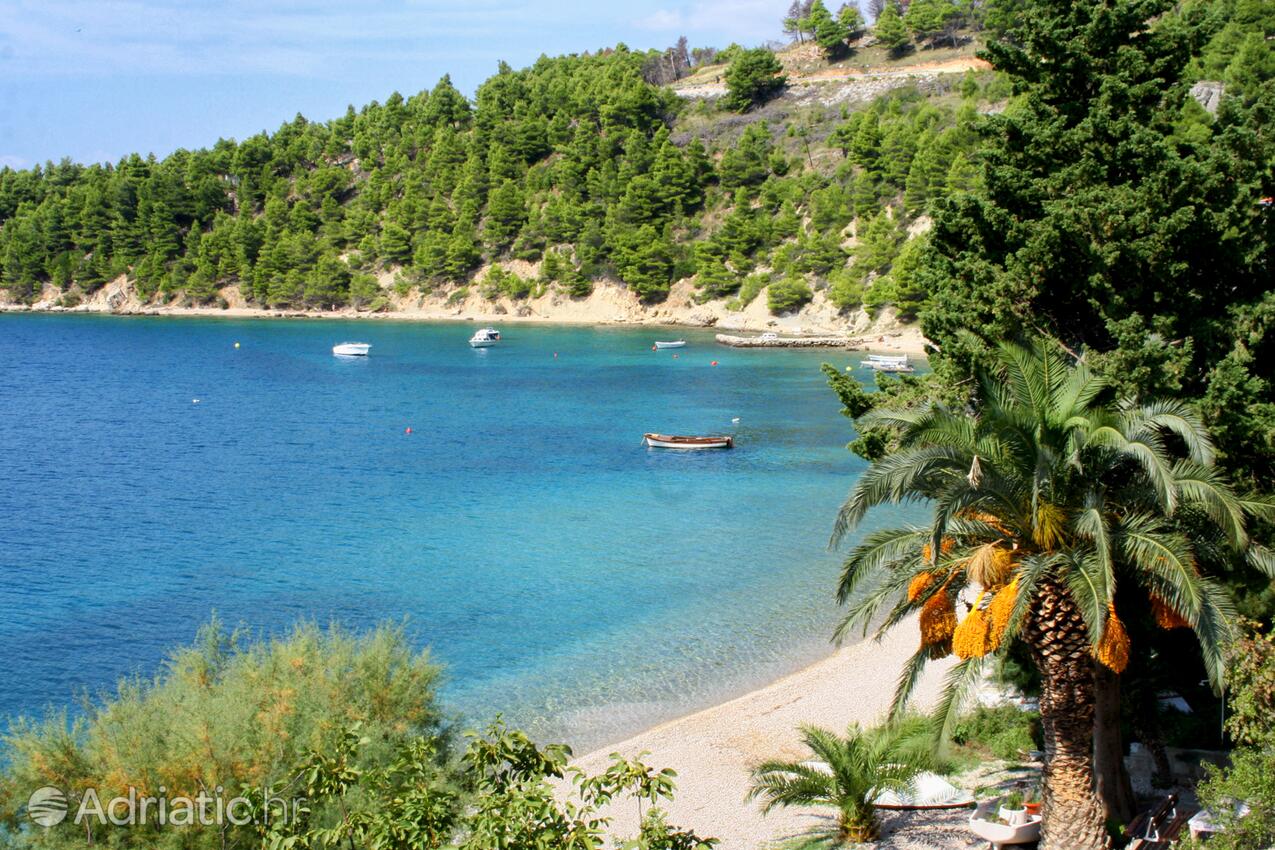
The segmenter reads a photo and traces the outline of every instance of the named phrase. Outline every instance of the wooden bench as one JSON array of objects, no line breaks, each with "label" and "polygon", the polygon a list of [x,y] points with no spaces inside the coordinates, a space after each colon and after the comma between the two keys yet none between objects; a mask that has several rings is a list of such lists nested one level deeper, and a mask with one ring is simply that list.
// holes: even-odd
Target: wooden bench
[{"label": "wooden bench", "polygon": [[1168,850],[1186,825],[1191,813],[1179,804],[1178,795],[1172,794],[1164,798],[1153,807],[1139,814],[1126,829],[1126,835],[1132,838],[1127,850]]}]

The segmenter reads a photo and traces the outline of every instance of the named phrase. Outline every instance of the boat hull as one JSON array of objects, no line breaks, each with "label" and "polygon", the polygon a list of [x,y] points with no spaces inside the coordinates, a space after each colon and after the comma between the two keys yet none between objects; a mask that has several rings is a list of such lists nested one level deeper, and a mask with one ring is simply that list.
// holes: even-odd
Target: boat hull
[{"label": "boat hull", "polygon": [[654,344],[657,349],[666,349],[681,348],[685,347],[686,343],[683,339],[683,341],[656,341]]},{"label": "boat hull", "polygon": [[470,340],[469,344],[471,348],[483,348],[495,346],[498,342],[498,340]]},{"label": "boat hull", "polygon": [[665,435],[649,433],[644,435],[644,443],[649,448],[654,448],[686,450],[727,449],[734,448],[733,437],[727,435],[717,436],[705,436],[701,437]]},{"label": "boat hull", "polygon": [[333,346],[332,353],[337,356],[356,357],[367,356],[371,347],[370,344],[356,343],[344,343]]}]

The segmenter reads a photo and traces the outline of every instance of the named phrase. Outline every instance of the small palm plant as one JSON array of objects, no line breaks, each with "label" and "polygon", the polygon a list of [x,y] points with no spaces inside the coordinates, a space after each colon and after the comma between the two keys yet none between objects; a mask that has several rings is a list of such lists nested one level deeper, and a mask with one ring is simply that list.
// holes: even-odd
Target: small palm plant
[{"label": "small palm plant", "polygon": [[914,722],[863,730],[856,724],[849,728],[845,737],[820,727],[802,726],[802,740],[814,757],[800,761],[768,760],[755,768],[749,799],[765,798],[764,812],[787,806],[815,806],[836,809],[835,823],[811,831],[796,844],[797,850],[841,847],[851,843],[875,840],[880,832],[874,801],[883,791],[904,789],[920,772],[933,766],[932,738]]}]

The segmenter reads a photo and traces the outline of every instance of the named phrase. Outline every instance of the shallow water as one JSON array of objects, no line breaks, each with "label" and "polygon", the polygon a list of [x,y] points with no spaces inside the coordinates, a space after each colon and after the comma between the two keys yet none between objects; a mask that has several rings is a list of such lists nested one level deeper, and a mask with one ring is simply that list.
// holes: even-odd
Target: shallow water
[{"label": "shallow water", "polygon": [[[832,516],[863,464],[843,448],[851,434],[818,368],[820,362],[852,363],[847,353],[726,349],[705,332],[677,332],[691,342],[678,352],[649,350],[660,330],[507,325],[500,347],[475,351],[465,345],[473,324],[4,315],[0,317],[0,639],[10,659],[0,667],[0,715],[32,713],[133,672],[151,673],[171,647],[188,641],[211,614],[273,633],[304,617],[361,627],[407,617],[412,638],[448,666],[448,703],[476,723],[498,711],[538,732],[588,748],[746,689],[828,651],[838,557],[825,549]],[[647,431],[736,433],[734,451],[682,453],[643,449],[640,436]],[[351,339],[373,343],[367,359],[335,359],[330,346]]]}]

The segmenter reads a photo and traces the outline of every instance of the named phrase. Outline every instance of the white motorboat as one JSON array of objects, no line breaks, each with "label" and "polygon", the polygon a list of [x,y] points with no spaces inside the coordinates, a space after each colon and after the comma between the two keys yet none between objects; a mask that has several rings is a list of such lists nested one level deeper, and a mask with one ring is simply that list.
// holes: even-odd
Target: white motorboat
[{"label": "white motorboat", "polygon": [[501,337],[499,331],[491,327],[487,327],[478,330],[469,340],[469,345],[474,348],[481,348],[494,346],[500,341]]},{"label": "white motorboat", "polygon": [[367,343],[351,342],[344,342],[334,346],[332,350],[333,354],[339,356],[367,356],[369,352],[371,345]]},{"label": "white motorboat", "polygon": [[688,450],[734,448],[733,436],[726,435],[704,436],[682,436],[647,433],[643,436],[645,445],[650,448],[659,448]]},{"label": "white motorboat", "polygon": [[909,373],[915,370],[908,362],[907,355],[892,356],[888,355],[874,355],[870,354],[862,364],[863,366],[877,371]]},{"label": "white motorboat", "polygon": [[673,341],[655,341],[654,346],[658,349],[672,349],[685,347],[687,341],[683,340],[677,340]]}]

